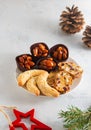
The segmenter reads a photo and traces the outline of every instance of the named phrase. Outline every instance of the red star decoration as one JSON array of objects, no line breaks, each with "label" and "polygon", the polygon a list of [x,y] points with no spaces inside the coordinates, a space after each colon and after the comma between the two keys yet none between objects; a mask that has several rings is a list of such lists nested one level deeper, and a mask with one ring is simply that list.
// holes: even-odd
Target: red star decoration
[{"label": "red star decoration", "polygon": [[[17,119],[14,121],[12,123],[13,126],[9,126],[10,130],[15,130],[15,128],[19,128],[19,127],[24,129],[22,130],[52,130],[52,128],[51,128],[38,120],[35,118],[34,117],[34,109],[31,110],[26,113],[21,112],[15,109],[13,109],[13,111]],[[21,122],[21,119],[22,117],[25,118],[29,117],[30,115],[30,122],[31,120],[34,124],[31,125],[29,129],[27,128],[25,124]]]}]

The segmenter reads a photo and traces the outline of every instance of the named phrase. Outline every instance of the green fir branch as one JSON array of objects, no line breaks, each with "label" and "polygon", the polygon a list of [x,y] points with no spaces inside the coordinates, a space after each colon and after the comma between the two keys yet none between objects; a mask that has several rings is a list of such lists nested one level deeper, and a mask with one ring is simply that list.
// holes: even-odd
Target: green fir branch
[{"label": "green fir branch", "polygon": [[91,107],[88,108],[87,111],[83,111],[76,107],[72,106],[70,107],[69,107],[67,111],[65,111],[61,110],[59,113],[59,117],[62,118],[64,118],[64,127],[68,129],[69,130],[91,130]]}]

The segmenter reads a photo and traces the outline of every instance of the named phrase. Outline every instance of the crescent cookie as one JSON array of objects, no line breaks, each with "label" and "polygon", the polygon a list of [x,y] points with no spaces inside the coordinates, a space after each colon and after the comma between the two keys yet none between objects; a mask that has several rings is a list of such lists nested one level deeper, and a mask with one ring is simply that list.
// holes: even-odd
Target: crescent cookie
[{"label": "crescent cookie", "polygon": [[63,70],[67,72],[73,76],[73,78],[79,78],[81,75],[83,71],[81,67],[76,64],[72,62],[61,62],[57,65],[59,66],[59,70]]},{"label": "crescent cookie", "polygon": [[29,79],[32,77],[37,76],[47,71],[34,69],[33,70],[29,70],[24,72],[20,74],[19,75],[17,78],[18,85],[20,86],[24,86],[25,84],[28,80]]},{"label": "crescent cookie", "polygon": [[53,87],[61,93],[67,93],[65,92],[69,91],[70,87],[68,86],[72,85],[73,81],[73,80],[72,76],[68,73],[64,71],[61,71],[57,72],[56,73],[54,72],[50,73],[50,74],[47,80],[49,85]]},{"label": "crescent cookie", "polygon": [[47,96],[59,97],[57,96],[59,96],[59,92],[54,88],[51,87],[47,82],[48,74],[49,76],[48,72],[43,72],[45,73],[40,74],[37,79],[36,81],[38,86],[38,87],[43,94]]},{"label": "crescent cookie", "polygon": [[33,77],[29,79],[25,85],[27,90],[32,93],[38,96],[39,94],[40,96],[40,91],[37,86],[36,82],[37,76],[35,77]]}]

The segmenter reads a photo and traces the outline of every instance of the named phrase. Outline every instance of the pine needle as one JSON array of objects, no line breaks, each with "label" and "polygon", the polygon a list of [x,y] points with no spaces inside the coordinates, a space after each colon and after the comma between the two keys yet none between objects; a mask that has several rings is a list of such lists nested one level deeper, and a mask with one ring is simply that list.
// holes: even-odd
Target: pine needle
[{"label": "pine needle", "polygon": [[76,107],[72,106],[70,107],[69,107],[67,111],[60,110],[62,111],[60,113],[59,111],[59,116],[60,118],[64,118],[64,127],[67,128],[69,129],[67,130],[91,130],[91,107],[88,108],[87,111],[83,111]]}]

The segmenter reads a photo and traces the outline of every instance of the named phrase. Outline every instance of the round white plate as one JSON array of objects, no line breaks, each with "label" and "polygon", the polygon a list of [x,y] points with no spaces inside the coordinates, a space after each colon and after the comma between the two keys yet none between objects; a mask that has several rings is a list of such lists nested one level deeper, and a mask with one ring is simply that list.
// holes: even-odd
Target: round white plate
[{"label": "round white plate", "polygon": [[[78,86],[81,80],[82,76],[81,77],[74,79],[73,83],[70,87],[70,90],[67,92],[63,94],[65,94],[71,91]],[[69,57],[67,61],[66,59],[66,62],[70,62],[69,61],[74,63],[78,65],[79,65],[74,59],[70,58]],[[16,70],[16,78],[21,72],[17,67]],[[31,94],[33,94],[29,92],[26,88],[27,87],[21,87],[24,89]],[[46,96],[44,95],[40,94],[42,95],[38,95],[41,96]]]}]

